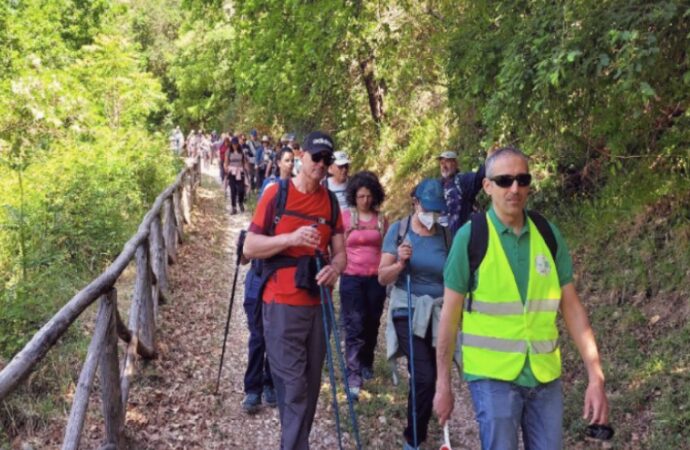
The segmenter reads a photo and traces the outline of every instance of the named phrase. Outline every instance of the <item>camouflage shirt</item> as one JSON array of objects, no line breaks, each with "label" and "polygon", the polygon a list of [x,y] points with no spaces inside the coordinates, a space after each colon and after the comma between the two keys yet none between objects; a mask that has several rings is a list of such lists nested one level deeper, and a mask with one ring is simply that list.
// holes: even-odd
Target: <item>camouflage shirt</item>
[{"label": "camouflage shirt", "polygon": [[476,197],[482,188],[482,181],[485,176],[485,168],[482,164],[476,172],[457,173],[453,176],[440,179],[444,189],[444,195],[447,207],[447,211],[444,219],[453,236],[464,223],[468,221],[473,209]]}]

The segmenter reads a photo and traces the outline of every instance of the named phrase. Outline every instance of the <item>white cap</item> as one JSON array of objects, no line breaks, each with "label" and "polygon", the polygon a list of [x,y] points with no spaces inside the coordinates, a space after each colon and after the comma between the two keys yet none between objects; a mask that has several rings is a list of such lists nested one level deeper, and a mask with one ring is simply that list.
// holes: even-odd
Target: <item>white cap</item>
[{"label": "white cap", "polygon": [[438,157],[437,155],[437,159],[457,159],[457,156],[456,152],[452,151],[443,151]]},{"label": "white cap", "polygon": [[263,135],[261,141],[262,142],[266,142],[270,141],[269,137],[267,135]]},{"label": "white cap", "polygon": [[346,153],[342,151],[336,151],[338,152],[334,152],[334,164],[338,165],[339,166],[345,165],[350,163],[347,153]]}]

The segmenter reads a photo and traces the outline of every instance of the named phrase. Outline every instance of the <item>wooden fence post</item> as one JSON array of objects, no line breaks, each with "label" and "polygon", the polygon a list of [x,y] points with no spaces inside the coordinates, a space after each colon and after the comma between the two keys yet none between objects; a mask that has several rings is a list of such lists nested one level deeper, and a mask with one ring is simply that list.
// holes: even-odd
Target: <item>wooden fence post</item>
[{"label": "wooden fence post", "polygon": [[123,410],[126,411],[127,402],[130,385],[136,371],[136,363],[139,355],[149,359],[155,358],[154,335],[155,325],[152,318],[153,314],[151,302],[151,283],[150,268],[148,264],[148,241],[144,240],[137,248],[135,257],[137,272],[134,291],[129,316],[129,326],[131,337],[124,360],[121,381],[121,393]]},{"label": "wooden fence post", "polygon": [[153,273],[155,278],[154,297],[154,308],[157,318],[157,309],[159,302],[164,303],[169,297],[168,290],[166,254],[165,246],[163,242],[163,236],[160,216],[156,216],[151,224],[149,239],[149,251]]},{"label": "wooden fence post", "polygon": [[[102,409],[105,425],[105,445],[112,445],[116,449],[120,448],[122,441],[122,434],[124,427],[124,415],[121,394],[119,376],[118,335],[116,330],[117,314],[111,314],[103,350],[100,356],[100,374]],[[113,311],[117,311],[117,291],[113,288],[107,295]]]},{"label": "wooden fence post", "polygon": [[181,187],[179,186],[173,191],[173,204],[174,214],[176,221],[176,227],[178,234],[178,242],[181,243],[183,242],[184,232],[184,220],[182,216],[181,201]]},{"label": "wooden fence post", "polygon": [[183,218],[186,224],[191,224],[191,184],[193,183],[192,179],[193,175],[188,171],[183,179],[182,186],[182,195],[181,202]]},{"label": "wooden fence post", "polygon": [[93,337],[89,346],[85,362],[80,375],[73,401],[69,419],[65,433],[62,450],[77,450],[84,425],[87,407],[93,381],[98,364],[99,358],[102,352],[104,343],[113,315],[112,304],[107,296],[102,296],[97,316],[95,329]]},{"label": "wooden fence post", "polygon": [[176,221],[172,197],[167,199],[166,199],[163,205],[164,231],[163,235],[165,243],[167,256],[169,264],[175,264],[176,262],[178,235],[176,228]]},{"label": "wooden fence post", "polygon": [[[139,299],[138,311],[132,310],[131,314],[139,314],[139,320],[137,329],[130,327],[131,331],[138,336],[143,345],[151,350],[155,349],[155,322],[153,313],[152,290],[152,281],[150,259],[148,249],[147,240],[137,249],[136,256],[136,261],[137,273],[134,294]],[[134,307],[135,302],[131,303]]]}]

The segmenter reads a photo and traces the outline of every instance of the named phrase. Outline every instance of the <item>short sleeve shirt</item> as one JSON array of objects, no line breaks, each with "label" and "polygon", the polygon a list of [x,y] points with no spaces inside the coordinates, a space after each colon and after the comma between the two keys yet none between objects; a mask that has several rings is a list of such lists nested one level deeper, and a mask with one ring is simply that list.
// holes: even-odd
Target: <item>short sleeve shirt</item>
[{"label": "short sleeve shirt", "polygon": [[[525,223],[519,235],[515,234],[511,228],[504,225],[498,218],[493,208],[488,211],[489,218],[495,227],[500,238],[501,244],[509,262],[518,287],[523,305],[526,301],[529,278],[529,268],[530,236],[528,224]],[[470,275],[468,249],[470,238],[471,223],[469,221],[459,230],[454,239],[444,270],[444,282],[446,287],[465,296],[476,286],[470,286]],[[573,281],[573,269],[572,260],[566,243],[558,228],[553,223],[548,222],[554,234],[558,247],[555,260],[560,285],[563,286]],[[534,387],[539,384],[532,372],[527,362],[525,366],[514,382],[519,385],[529,387]],[[465,373],[465,379],[471,381],[479,378],[470,374]]]},{"label": "short sleeve shirt", "polygon": [[[406,235],[412,246],[412,256],[408,263],[410,271],[410,285],[412,294],[419,296],[428,295],[435,298],[443,296],[443,269],[447,254],[445,239],[443,233],[439,230],[433,236],[422,236],[413,231],[411,225]],[[397,256],[397,239],[401,221],[392,224],[385,236],[382,252]],[[395,282],[395,286],[406,290],[405,272],[402,272]]]},{"label": "short sleeve shirt", "polygon": [[[326,189],[320,185],[314,193],[305,194],[297,190],[291,179],[288,183],[288,192],[285,210],[297,211],[304,215],[324,218],[327,223],[318,225],[317,229],[322,237],[318,247],[324,255],[328,255],[328,248],[333,234],[342,234],[344,229],[341,215],[339,213],[334,231],[330,226],[331,214],[330,198]],[[295,279],[296,267],[279,268],[267,281],[263,293],[263,302],[273,302],[298,306],[314,306],[320,303],[320,296],[311,296],[306,290],[295,287]],[[276,183],[267,186],[257,205],[256,211],[249,228],[250,232],[263,235],[267,235],[276,214],[275,200],[280,184]],[[312,226],[315,222],[302,218],[284,214],[275,227],[275,235],[291,233],[302,226]],[[309,255],[314,255],[314,250],[304,246],[286,248],[280,255],[294,257]]]}]

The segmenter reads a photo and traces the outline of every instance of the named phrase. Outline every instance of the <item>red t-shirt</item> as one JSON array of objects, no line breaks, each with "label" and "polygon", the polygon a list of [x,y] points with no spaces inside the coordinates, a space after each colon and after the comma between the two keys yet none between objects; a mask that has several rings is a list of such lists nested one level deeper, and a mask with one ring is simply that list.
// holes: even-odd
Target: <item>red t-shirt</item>
[{"label": "red t-shirt", "polygon": [[[315,192],[310,194],[305,194],[298,191],[291,180],[288,184],[288,192],[285,210],[295,211],[304,215],[324,218],[327,223],[316,226],[322,238],[318,247],[324,255],[328,254],[328,248],[333,234],[342,234],[344,230],[341,214],[338,215],[335,230],[331,230],[331,206],[328,191],[320,185]],[[320,303],[319,295],[312,296],[305,289],[296,288],[294,278],[297,267],[287,267],[277,270],[267,281],[263,293],[263,301],[300,306],[314,306]],[[248,231],[258,234],[266,235],[276,215],[276,203],[275,199],[279,188],[279,183],[274,183],[266,188],[260,199]],[[310,226],[316,223],[307,219],[284,214],[279,222],[275,227],[275,235],[290,233],[302,226]],[[295,257],[315,254],[314,250],[304,246],[286,248],[280,255]]]}]

